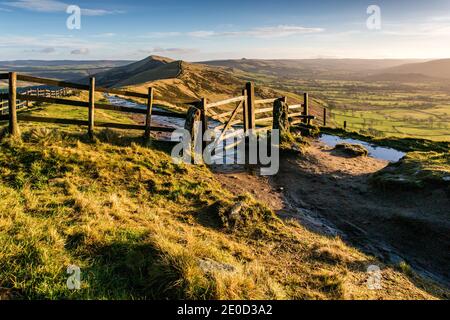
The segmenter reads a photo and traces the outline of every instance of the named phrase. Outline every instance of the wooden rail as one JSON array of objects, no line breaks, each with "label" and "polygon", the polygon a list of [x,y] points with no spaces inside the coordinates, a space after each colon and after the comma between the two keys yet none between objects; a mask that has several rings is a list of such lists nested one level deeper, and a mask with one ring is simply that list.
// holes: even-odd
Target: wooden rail
[{"label": "wooden rail", "polygon": [[[2,113],[0,120],[9,120],[9,130],[12,135],[18,134],[18,121],[42,122],[59,124],[87,126],[89,136],[94,137],[94,132],[96,127],[105,127],[132,130],[144,130],[144,137],[149,140],[151,131],[166,132],[173,132],[176,128],[160,127],[151,125],[151,119],[153,115],[185,119],[185,115],[180,113],[165,111],[153,110],[153,89],[149,87],[149,94],[145,94],[123,90],[95,87],[95,77],[90,78],[90,84],[88,85],[18,74],[11,72],[7,74],[0,74],[0,79],[9,79],[9,85],[8,94],[1,94],[0,99],[8,99],[7,103],[0,101],[0,109]],[[17,115],[17,109],[24,106],[29,106],[30,101],[35,102],[48,103],[78,107],[88,108],[88,119],[84,120],[76,119],[66,119],[43,117],[37,117],[22,113]],[[146,116],[145,125],[111,123],[99,122],[95,121],[95,109],[109,110],[129,113],[142,114]],[[121,96],[139,98],[148,100],[146,109],[124,107],[124,106],[101,103],[96,103],[95,98],[95,92],[119,95]],[[23,92],[18,92],[17,87],[17,81],[23,81],[63,88],[57,90],[43,89],[39,88],[35,89],[29,89]],[[89,101],[80,101],[60,98],[59,96],[64,96],[68,95],[68,88],[80,91],[89,91]],[[8,115],[4,115],[5,105],[7,105],[8,111]]]},{"label": "wooden rail", "polygon": [[[93,137],[97,127],[105,127],[130,130],[144,130],[144,139],[150,139],[151,131],[166,132],[173,132],[175,128],[152,126],[152,116],[159,116],[186,119],[185,114],[175,112],[154,110],[154,90],[149,87],[147,93],[140,93],[123,90],[97,87],[93,76],[88,85],[18,74],[11,72],[7,74],[0,74],[0,79],[8,79],[9,85],[8,93],[0,94],[0,120],[9,120],[9,129],[11,134],[18,134],[18,121],[41,122],[68,125],[87,126],[88,135]],[[271,129],[273,125],[267,126],[269,122],[273,123],[273,104],[277,101],[287,102],[287,98],[283,97],[263,99],[255,99],[255,89],[253,83],[248,82],[242,91],[242,95],[220,101],[210,102],[205,98],[191,103],[201,111],[202,130],[204,134],[208,128],[208,119],[213,119],[222,123],[215,128],[222,131],[220,138],[226,137],[230,134],[226,132],[233,126],[243,124],[244,133],[249,130],[258,131]],[[88,119],[65,119],[33,116],[22,112],[17,113],[17,109],[29,106],[29,102],[48,103],[75,107],[88,108]],[[95,121],[96,109],[139,114],[145,115],[144,125],[132,124],[109,123]],[[142,99],[146,101],[146,108],[127,107],[105,103],[97,103],[94,96],[98,92]],[[301,109],[301,111],[290,113],[289,117],[291,124],[304,123],[310,124],[315,117],[309,114],[309,96],[305,92],[303,103],[289,106],[289,110]],[[18,93],[16,81],[31,82],[61,88],[56,90],[40,88],[26,90]],[[71,95],[73,90],[80,91],[87,91],[89,95],[88,101],[71,100],[63,97]],[[232,104],[237,104],[230,110],[219,110],[218,108]],[[7,107],[8,115],[3,114]],[[237,116],[242,111],[242,118]],[[263,107],[272,103],[271,107]],[[4,103],[2,99],[8,99]],[[323,112],[326,118],[326,111]]]}]

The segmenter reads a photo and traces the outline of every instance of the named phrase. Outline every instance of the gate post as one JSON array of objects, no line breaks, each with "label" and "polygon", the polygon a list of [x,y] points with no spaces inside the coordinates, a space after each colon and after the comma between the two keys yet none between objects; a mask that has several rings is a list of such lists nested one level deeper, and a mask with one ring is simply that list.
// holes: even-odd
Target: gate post
[{"label": "gate post", "polygon": [[18,136],[19,134],[19,130],[17,120],[17,113],[16,109],[17,97],[17,74],[14,72],[10,72],[9,75],[9,95],[8,100],[9,100],[8,104],[9,112],[9,134],[13,136]]},{"label": "gate post", "polygon": [[154,91],[152,87],[148,88],[147,107],[146,120],[145,124],[145,128],[144,139],[148,141],[150,140],[151,136],[151,122],[153,103],[153,101]]},{"label": "gate post", "polygon": [[91,77],[90,79],[89,96],[88,125],[88,134],[90,138],[94,138],[94,124],[95,94],[95,77]]},{"label": "gate post", "polygon": [[204,141],[205,132],[208,130],[208,126],[207,107],[207,100],[206,98],[202,98],[200,102],[201,117],[202,127],[202,149],[203,151],[206,147],[207,146],[206,141]]},{"label": "gate post", "polygon": [[[309,97],[308,93],[304,93],[304,105],[303,114],[304,116],[308,116],[309,114]],[[309,124],[310,122],[308,118],[306,117],[305,117],[303,122],[306,124]]]},{"label": "gate post", "polygon": [[254,87],[253,83],[249,82],[246,85],[247,97],[247,101],[246,99],[247,104],[248,116],[248,125],[249,129],[255,129],[255,94]]}]

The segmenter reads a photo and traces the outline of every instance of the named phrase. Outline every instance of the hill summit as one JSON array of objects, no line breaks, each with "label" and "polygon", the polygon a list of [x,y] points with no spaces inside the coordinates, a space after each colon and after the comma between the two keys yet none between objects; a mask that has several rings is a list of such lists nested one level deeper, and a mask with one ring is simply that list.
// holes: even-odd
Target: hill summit
[{"label": "hill summit", "polygon": [[110,70],[99,73],[95,75],[97,83],[102,86],[111,87],[118,87],[134,85],[151,81],[163,79],[168,79],[177,77],[181,71],[181,61],[176,61],[169,58],[158,56],[150,56],[142,60],[126,65],[110,69]]},{"label": "hill summit", "polygon": [[[142,60],[123,66],[117,67],[95,75],[98,86],[125,88],[143,93],[147,92],[147,87],[153,87],[155,90],[155,97],[159,100],[169,101],[173,103],[184,103],[190,101],[196,100],[202,97],[206,97],[212,101],[220,100],[241,94],[245,84],[248,80],[237,74],[228,68],[217,66],[209,66],[198,63],[189,63],[184,61],[167,58],[159,56],[150,56]],[[261,97],[269,97],[282,96],[283,94],[273,89],[258,86],[256,94]]]}]

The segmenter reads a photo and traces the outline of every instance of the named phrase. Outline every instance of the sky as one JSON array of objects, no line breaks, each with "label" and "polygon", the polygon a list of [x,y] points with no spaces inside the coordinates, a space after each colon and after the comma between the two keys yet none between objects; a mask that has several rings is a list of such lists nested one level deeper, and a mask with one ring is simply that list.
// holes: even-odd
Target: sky
[{"label": "sky", "polygon": [[[19,60],[23,59],[56,60],[64,59],[75,60],[138,60],[150,55],[158,55],[190,61],[249,58],[268,59],[341,58],[401,58],[430,59],[450,58],[450,0],[351,0],[320,0],[312,1],[278,0],[176,1],[126,1],[110,0],[106,1],[46,0],[0,0],[0,60]],[[68,6],[80,7],[80,19],[74,19],[73,12],[67,13]],[[80,21],[79,28],[73,28],[76,21]]]}]

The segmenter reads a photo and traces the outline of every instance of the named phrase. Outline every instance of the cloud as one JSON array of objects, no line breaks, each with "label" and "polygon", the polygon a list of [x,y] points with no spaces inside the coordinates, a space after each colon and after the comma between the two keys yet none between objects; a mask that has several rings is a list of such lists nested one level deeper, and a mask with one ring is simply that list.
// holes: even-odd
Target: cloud
[{"label": "cloud", "polygon": [[188,32],[187,35],[191,37],[199,37],[199,38],[215,36],[219,35],[220,34],[213,31],[194,31],[192,32]]},{"label": "cloud", "polygon": [[175,47],[171,48],[156,47],[150,50],[138,50],[142,53],[149,54],[162,54],[160,55],[168,54],[179,55],[184,54],[188,54],[197,53],[198,51],[197,49],[191,48],[179,48]]},{"label": "cloud", "polygon": [[99,38],[107,38],[114,37],[118,34],[114,33],[100,33],[102,34],[98,34],[92,35],[92,37]]},{"label": "cloud", "polygon": [[199,38],[222,37],[246,37],[269,38],[285,37],[299,35],[317,33],[323,32],[325,29],[290,25],[277,25],[279,26],[264,27],[260,27],[247,30],[237,31],[224,31],[220,32],[209,30],[199,30],[187,32],[152,32],[142,37],[149,38],[161,38],[182,36],[187,37]]},{"label": "cloud", "polygon": [[88,48],[82,48],[80,49],[76,49],[71,51],[71,54],[74,55],[86,55],[90,53],[88,52],[90,52]]},{"label": "cloud", "polygon": [[49,54],[54,53],[56,52],[56,48],[52,47],[45,47],[47,48],[38,49],[24,50],[24,52],[40,53],[45,54]]},{"label": "cloud", "polygon": [[196,31],[187,33],[188,36],[195,37],[237,37],[246,37],[269,38],[286,37],[290,36],[323,32],[325,30],[321,28],[312,28],[300,26],[286,25],[277,25],[279,26],[265,27],[260,27],[242,31],[229,31],[225,32],[203,31]]},{"label": "cloud", "polygon": [[[22,9],[39,12],[53,13],[56,12],[65,12],[69,4],[60,1],[54,0],[17,0],[15,1],[2,2],[2,4],[8,6],[16,8]],[[98,16],[110,14],[114,14],[123,13],[123,11],[117,10],[91,9],[82,9],[82,14],[89,16]]]},{"label": "cloud", "polygon": [[382,26],[382,33],[386,35],[393,36],[416,37],[450,37],[450,23],[443,20],[438,22],[429,22],[414,24],[387,24]]},{"label": "cloud", "polygon": [[172,37],[181,36],[184,34],[181,32],[152,32],[145,35],[141,36],[141,38],[161,38]]}]

